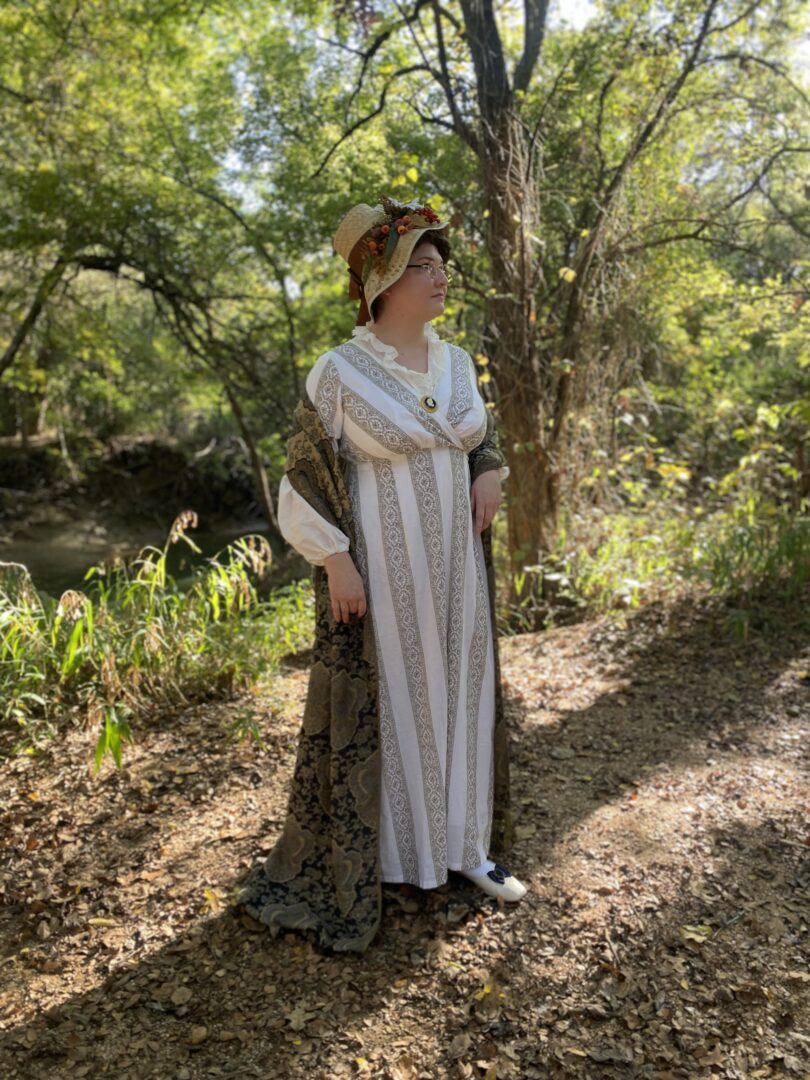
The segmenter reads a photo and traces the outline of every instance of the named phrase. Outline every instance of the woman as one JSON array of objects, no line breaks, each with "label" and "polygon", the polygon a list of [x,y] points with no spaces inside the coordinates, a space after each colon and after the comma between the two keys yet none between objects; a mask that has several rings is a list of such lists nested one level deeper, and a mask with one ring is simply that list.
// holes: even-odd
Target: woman
[{"label": "woman", "polygon": [[321,945],[363,951],[379,924],[379,882],[408,882],[427,890],[444,883],[453,868],[491,895],[517,901],[527,889],[487,854],[491,840],[510,845],[507,738],[500,697],[489,526],[501,500],[501,480],[508,475],[468,352],[439,338],[430,322],[442,313],[449,279],[444,270],[450,251],[443,224],[430,207],[403,207],[383,197],[380,206],[357,205],[345,216],[334,238],[334,249],[349,263],[350,296],[362,299],[352,339],[319,356],[308,375],[279,492],[279,524],[285,538],[315,567],[314,584],[322,602],[301,740],[320,739],[319,748],[300,746],[283,838],[241,894],[248,913],[271,925],[318,929]]}]

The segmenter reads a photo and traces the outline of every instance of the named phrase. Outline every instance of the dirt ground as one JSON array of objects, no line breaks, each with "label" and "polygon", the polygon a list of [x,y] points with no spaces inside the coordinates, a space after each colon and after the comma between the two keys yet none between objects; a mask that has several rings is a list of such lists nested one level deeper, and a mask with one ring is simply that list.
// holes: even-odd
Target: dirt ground
[{"label": "dirt ground", "polygon": [[[93,735],[77,730],[43,757],[6,761],[0,779],[4,826],[0,867],[0,1080],[113,1077],[117,1080],[366,1076],[402,1080],[421,1078],[709,1078],[810,1077],[810,636],[806,603],[790,610],[766,602],[741,642],[729,630],[724,606],[690,599],[568,627],[501,640],[503,675],[512,733],[512,786],[519,841],[504,861],[530,888],[520,904],[501,906],[455,873],[444,887],[429,891],[385,885],[382,931],[365,955],[323,955],[298,933],[277,937],[230,906],[236,884],[273,843],[283,817],[308,674],[307,657],[292,658],[279,684],[239,702],[195,707],[138,732],[119,773],[109,761],[92,777]],[[223,729],[244,708],[262,716],[267,750],[232,744]]]}]

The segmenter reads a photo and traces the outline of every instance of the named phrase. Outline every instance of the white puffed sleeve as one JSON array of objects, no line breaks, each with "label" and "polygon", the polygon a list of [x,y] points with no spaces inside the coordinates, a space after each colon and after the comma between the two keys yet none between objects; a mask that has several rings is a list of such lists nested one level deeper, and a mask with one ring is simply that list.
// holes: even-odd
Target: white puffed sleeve
[{"label": "white puffed sleeve", "polygon": [[325,519],[294,489],[285,474],[281,480],[278,497],[278,515],[279,527],[286,541],[312,565],[323,565],[327,557],[335,553],[349,550],[350,544],[347,535]]},{"label": "white puffed sleeve", "polygon": [[[320,515],[293,487],[285,473],[280,484],[278,498],[278,516],[279,528],[286,541],[311,564],[322,566],[327,557],[338,552],[349,551],[350,541],[345,533]],[[336,450],[342,429],[341,383],[337,369],[329,353],[320,356],[308,374],[306,381],[306,393],[315,406]]]}]

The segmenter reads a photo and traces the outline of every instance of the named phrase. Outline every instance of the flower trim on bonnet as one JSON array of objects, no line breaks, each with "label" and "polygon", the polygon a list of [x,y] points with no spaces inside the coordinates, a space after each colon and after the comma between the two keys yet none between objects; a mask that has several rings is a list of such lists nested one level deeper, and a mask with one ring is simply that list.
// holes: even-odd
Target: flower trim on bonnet
[{"label": "flower trim on bonnet", "polygon": [[362,282],[367,281],[370,274],[375,267],[381,275],[385,273],[396,248],[399,237],[415,229],[423,229],[441,220],[429,204],[418,207],[397,204],[385,195],[380,195],[380,201],[387,215],[385,219],[372,228],[363,240],[365,255],[361,272]]}]

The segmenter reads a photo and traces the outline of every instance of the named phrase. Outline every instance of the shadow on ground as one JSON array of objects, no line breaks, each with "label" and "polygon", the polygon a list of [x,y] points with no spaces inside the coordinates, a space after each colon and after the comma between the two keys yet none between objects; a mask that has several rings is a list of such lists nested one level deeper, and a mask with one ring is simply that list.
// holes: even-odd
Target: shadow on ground
[{"label": "shadow on ground", "polygon": [[810,1072],[810,991],[807,908],[810,873],[807,776],[810,648],[806,604],[790,607],[764,600],[746,642],[733,640],[721,605],[677,604],[502,641],[502,668],[513,735],[512,782],[519,841],[504,860],[531,888],[523,902],[506,910],[454,873],[444,887],[428,892],[385,885],[383,925],[365,955],[322,955],[306,936],[287,932],[274,939],[228,905],[254,860],[270,850],[283,818],[308,671],[293,663],[280,690],[290,709],[269,719],[266,753],[232,746],[222,730],[234,703],[217,703],[155,723],[130,752],[123,771],[88,776],[88,736],[74,731],[45,759],[11,762],[0,784],[9,826],[2,864],[0,1046],[4,1080],[110,1076],[118,1080],[219,1077],[551,1077],[801,1077]]}]

